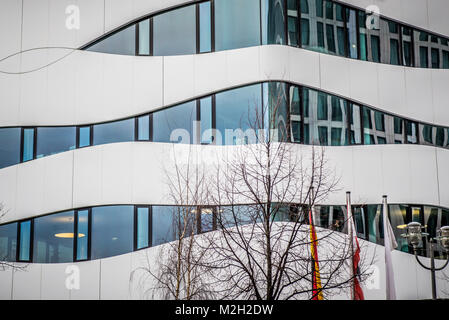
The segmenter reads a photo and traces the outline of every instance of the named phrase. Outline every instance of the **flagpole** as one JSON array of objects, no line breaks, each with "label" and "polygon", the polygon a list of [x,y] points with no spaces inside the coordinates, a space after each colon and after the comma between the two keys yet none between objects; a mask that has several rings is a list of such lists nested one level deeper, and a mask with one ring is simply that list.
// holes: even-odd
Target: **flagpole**
[{"label": "flagpole", "polygon": [[354,263],[353,255],[354,253],[353,235],[352,220],[353,222],[351,207],[351,193],[348,191],[346,194],[347,215],[348,223],[348,233],[350,241],[351,263],[351,277],[352,281],[351,290],[351,299],[355,301],[355,289],[354,291],[355,285]]},{"label": "flagpole", "polygon": [[384,239],[385,255],[386,277],[386,300],[396,300],[396,292],[395,287],[394,274],[392,260],[392,256],[391,252],[397,247],[397,243],[388,217],[388,208],[387,197],[385,194],[383,197],[383,221]]}]

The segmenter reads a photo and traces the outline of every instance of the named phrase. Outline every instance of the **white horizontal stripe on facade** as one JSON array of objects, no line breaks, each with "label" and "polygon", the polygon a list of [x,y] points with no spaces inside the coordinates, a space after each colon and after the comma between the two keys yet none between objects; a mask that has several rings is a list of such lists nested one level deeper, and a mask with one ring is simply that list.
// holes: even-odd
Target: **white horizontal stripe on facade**
[{"label": "white horizontal stripe on facade", "polygon": [[[170,197],[165,170],[170,170],[174,164],[172,144],[129,142],[103,145],[74,150],[24,163],[0,170],[0,200],[9,211],[0,222],[4,223],[50,213],[85,207],[118,204],[141,204],[166,205],[175,204]],[[449,208],[449,167],[449,150],[421,145],[372,145],[367,146],[325,147],[326,156],[329,160],[328,169],[334,171],[336,176],[340,178],[339,191],[332,194],[320,204],[338,205],[345,204],[345,191],[351,191],[353,204],[380,204],[383,195],[388,195],[389,203],[423,204]],[[213,161],[227,151],[231,156],[236,146],[201,146],[177,145],[177,153],[180,149],[186,155],[190,149],[207,164]],[[312,146],[296,145],[291,146],[299,153],[309,154]]]},{"label": "white horizontal stripe on facade", "polygon": [[[255,82],[270,80],[288,81],[322,90],[360,102],[390,113],[415,120],[443,126],[449,126],[449,70],[412,68],[360,61],[284,46],[270,45],[195,55],[160,57],[140,57],[104,54],[82,51],[76,51],[56,63],[38,71],[20,75],[0,74],[0,126],[28,126],[88,124],[124,118],[147,112],[222,90]],[[29,69],[48,62],[47,56],[39,52],[40,61],[32,59],[31,51],[22,65]],[[7,70],[13,70],[9,61]]]}]

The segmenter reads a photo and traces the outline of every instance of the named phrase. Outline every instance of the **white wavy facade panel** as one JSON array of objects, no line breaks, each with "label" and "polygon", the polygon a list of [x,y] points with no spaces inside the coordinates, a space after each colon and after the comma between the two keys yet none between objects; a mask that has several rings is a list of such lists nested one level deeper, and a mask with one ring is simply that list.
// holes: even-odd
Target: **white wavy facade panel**
[{"label": "white wavy facade panel", "polygon": [[[174,162],[172,145],[161,143],[148,143],[131,142],[104,145],[71,151],[43,158],[0,170],[0,192],[4,204],[9,211],[1,223],[23,219],[43,214],[90,206],[114,204],[174,204],[169,198],[166,170],[170,170]],[[328,168],[335,171],[336,178],[340,178],[339,191],[330,195],[322,204],[339,205],[345,203],[345,192],[351,190],[354,204],[380,204],[383,194],[389,195],[389,203],[413,203],[449,207],[449,200],[446,189],[449,184],[449,171],[447,165],[449,158],[449,151],[426,146],[412,145],[376,145],[368,146],[328,147],[324,151],[329,161]],[[177,146],[176,152],[188,154],[189,150],[195,151],[204,162],[211,162],[224,155],[232,157],[235,147],[203,146],[195,146],[191,149],[187,146]],[[311,146],[294,145],[298,154],[310,154]]]},{"label": "white wavy facade panel", "polygon": [[[420,121],[445,126],[449,125],[449,70],[438,70],[392,66],[343,58],[285,46],[259,46],[248,48],[197,55],[158,57],[135,57],[76,51],[52,65],[37,71],[20,75],[0,74],[0,84],[5,84],[0,91],[0,126],[59,125],[85,124],[119,119],[147,112],[214,92],[249,83],[270,80],[289,81],[343,96],[394,114]],[[35,68],[37,61],[28,53],[29,69]],[[47,55],[39,55],[43,64],[48,62]]]}]

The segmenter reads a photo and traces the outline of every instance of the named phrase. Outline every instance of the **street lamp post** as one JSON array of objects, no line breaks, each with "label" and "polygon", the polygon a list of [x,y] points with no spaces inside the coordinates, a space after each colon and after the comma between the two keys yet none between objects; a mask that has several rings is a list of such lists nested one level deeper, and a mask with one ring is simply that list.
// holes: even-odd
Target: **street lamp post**
[{"label": "street lamp post", "polygon": [[[430,255],[431,263],[430,267],[425,266],[420,260],[417,254],[418,247],[421,242],[423,236],[427,237],[429,234],[422,232],[422,227],[420,223],[416,222],[412,222],[407,225],[406,229],[406,233],[401,235],[402,237],[407,238],[408,243],[413,247],[415,257],[419,264],[425,269],[431,271],[432,295],[432,299],[437,299],[436,288],[436,279],[435,272],[443,270],[447,266],[449,262],[449,226],[442,227],[438,232],[438,236],[435,238],[429,238],[430,250]],[[446,262],[443,267],[437,268],[435,267],[435,263],[434,250],[437,246],[439,242],[440,245],[447,253],[448,257]]]}]

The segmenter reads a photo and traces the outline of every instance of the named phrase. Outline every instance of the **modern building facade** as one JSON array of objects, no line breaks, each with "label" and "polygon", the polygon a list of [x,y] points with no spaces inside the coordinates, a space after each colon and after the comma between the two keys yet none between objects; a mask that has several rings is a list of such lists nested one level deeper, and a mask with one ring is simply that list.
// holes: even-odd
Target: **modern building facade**
[{"label": "modern building facade", "polygon": [[[240,120],[252,116],[247,104],[262,105],[280,93],[283,98],[280,104],[289,125],[288,140],[300,153],[314,145],[324,146],[331,164],[341,178],[340,189],[317,206],[317,226],[329,228],[345,218],[345,191],[352,191],[358,237],[375,256],[375,278],[364,286],[367,299],[385,299],[385,277],[381,202],[383,195],[388,195],[390,218],[399,246],[393,254],[398,299],[423,299],[431,297],[430,275],[417,265],[406,241],[400,236],[406,223],[418,220],[432,236],[449,222],[449,23],[446,16],[449,6],[446,0],[216,0],[200,1],[166,0],[2,0],[0,4],[0,199],[4,214],[0,221],[0,259],[24,268],[3,267],[0,271],[0,298],[5,299],[116,299],[141,298],[140,293],[130,283],[130,275],[142,262],[142,255],[154,256],[158,246],[175,239],[171,226],[170,201],[164,181],[163,164],[168,161],[172,143],[181,142],[199,152],[213,153],[240,143],[239,138],[212,140],[207,130],[247,129]],[[67,289],[68,267],[79,267],[80,287]],[[449,297],[449,279],[440,273],[437,283],[439,297]],[[170,136],[176,128],[188,133],[188,140]],[[439,249],[435,255],[444,260],[447,254]]]}]

